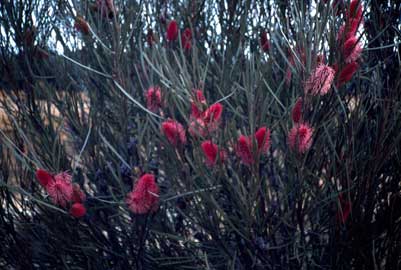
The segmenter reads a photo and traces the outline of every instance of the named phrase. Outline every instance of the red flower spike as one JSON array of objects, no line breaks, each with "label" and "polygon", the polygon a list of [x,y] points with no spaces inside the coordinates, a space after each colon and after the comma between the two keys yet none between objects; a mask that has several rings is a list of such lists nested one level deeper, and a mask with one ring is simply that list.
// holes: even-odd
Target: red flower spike
[{"label": "red flower spike", "polygon": [[288,143],[290,148],[295,151],[300,153],[304,153],[310,148],[312,144],[312,140],[313,130],[309,125],[308,123],[301,123],[303,124],[298,124],[293,127],[290,131],[288,135]]},{"label": "red flower spike", "polygon": [[151,212],[156,212],[158,208],[159,202],[159,188],[155,181],[154,175],[150,174],[146,174],[139,178],[132,191],[128,195],[126,199],[126,203],[131,211],[136,214],[145,214]]},{"label": "red flower spike", "polygon": [[45,170],[41,169],[38,169],[36,172],[36,177],[38,180],[41,186],[45,187],[46,188],[53,180],[53,178],[51,174]]},{"label": "red flower spike", "polygon": [[265,127],[260,127],[255,134],[256,141],[257,143],[258,153],[262,153],[265,154],[268,150],[270,146],[270,130]]},{"label": "red flower spike", "polygon": [[302,113],[303,101],[301,97],[299,97],[296,102],[292,110],[292,114],[291,114],[293,122],[296,124],[300,122],[302,118]]},{"label": "red flower spike", "polygon": [[181,41],[182,47],[186,50],[190,50],[192,46],[192,33],[190,28],[186,28],[182,34],[181,37]]},{"label": "red flower spike", "polygon": [[351,80],[351,79],[359,67],[358,63],[354,62],[350,62],[352,63],[347,64],[341,72],[339,76],[337,85],[339,87]]},{"label": "red flower spike", "polygon": [[204,142],[201,145],[201,147],[206,158],[206,162],[205,160],[207,166],[212,167],[216,164],[217,158],[218,153],[219,153],[219,157],[222,163],[224,161],[226,157],[226,152],[223,150],[218,151],[220,150],[216,144],[212,143],[213,142],[209,140]]},{"label": "red flower spike", "polygon": [[182,125],[176,121],[171,119],[168,120],[162,123],[162,131],[167,138],[170,143],[174,146],[178,146],[180,144],[185,144],[186,142],[186,138],[185,131]]},{"label": "red flower spike", "polygon": [[362,51],[362,47],[361,46],[358,42],[358,39],[354,36],[350,38],[344,43],[343,50],[343,56],[345,60],[346,63],[350,63],[356,61],[357,61],[360,56]]},{"label": "red flower spike", "polygon": [[80,203],[74,203],[71,207],[69,213],[74,217],[78,218],[83,217],[86,213],[86,209],[84,205]]},{"label": "red flower spike", "polygon": [[203,118],[206,124],[208,124],[212,122],[216,122],[220,120],[222,113],[223,107],[220,103],[216,103],[212,105],[203,113]]},{"label": "red flower spike", "polygon": [[178,25],[176,21],[175,20],[171,20],[173,21],[170,21],[167,27],[167,37],[166,35],[167,41],[175,41],[177,39],[178,35]]},{"label": "red flower spike", "polygon": [[146,93],[147,108],[151,111],[156,113],[162,106],[162,97],[160,87],[156,86],[149,88]]},{"label": "red flower spike", "polygon": [[264,52],[268,52],[270,47],[270,44],[268,39],[267,34],[264,30],[260,35],[260,41],[261,47]]}]

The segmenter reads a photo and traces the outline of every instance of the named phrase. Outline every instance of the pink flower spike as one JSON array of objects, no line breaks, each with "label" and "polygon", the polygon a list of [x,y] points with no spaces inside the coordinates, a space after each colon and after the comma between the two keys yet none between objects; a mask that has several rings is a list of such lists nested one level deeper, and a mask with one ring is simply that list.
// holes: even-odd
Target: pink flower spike
[{"label": "pink flower spike", "polygon": [[318,95],[324,95],[328,93],[331,87],[334,77],[335,73],[334,69],[327,65],[320,64],[315,70],[314,70],[308,79],[305,83],[304,88],[305,94]]},{"label": "pink flower spike", "polygon": [[126,202],[129,208],[133,213],[138,214],[145,214],[150,212],[152,213],[157,211],[159,204],[159,188],[155,180],[154,175],[150,174],[146,174],[139,178],[132,191],[127,195]]},{"label": "pink flower spike", "polygon": [[65,172],[63,172],[54,176],[54,181],[50,182],[47,186],[46,188],[48,193],[54,204],[60,205],[62,207],[66,207],[67,203],[69,203],[72,199],[73,193],[73,189],[71,181],[72,177],[71,175]]},{"label": "pink flower spike", "polygon": [[162,105],[162,99],[160,87],[156,86],[153,86],[148,89],[146,93],[147,108],[151,111],[156,113],[158,110]]},{"label": "pink flower spike", "polygon": [[51,174],[45,170],[41,169],[38,169],[36,172],[36,177],[41,185],[41,186],[45,187],[53,181],[53,178]]},{"label": "pink flower spike", "polygon": [[312,144],[312,140],[313,130],[307,123],[302,123],[294,126],[290,131],[288,137],[288,142],[290,149],[291,149],[300,153],[304,153],[310,148]]},{"label": "pink flower spike", "polygon": [[74,203],[71,207],[69,213],[74,217],[78,218],[83,217],[86,213],[86,209],[84,205],[80,203]]},{"label": "pink flower spike", "polygon": [[178,122],[174,120],[170,119],[162,123],[162,131],[163,133],[167,138],[170,143],[171,144],[176,147],[180,144],[185,144],[186,142],[186,138],[185,131],[182,125]]}]

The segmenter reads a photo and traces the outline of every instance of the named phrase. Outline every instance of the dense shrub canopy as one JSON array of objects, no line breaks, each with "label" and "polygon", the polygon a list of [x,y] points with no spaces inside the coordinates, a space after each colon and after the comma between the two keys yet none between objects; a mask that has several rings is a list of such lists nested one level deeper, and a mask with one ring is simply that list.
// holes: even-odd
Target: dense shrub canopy
[{"label": "dense shrub canopy", "polygon": [[397,269],[401,266],[401,168],[400,13],[401,5],[395,1],[129,1],[122,0],[68,1],[17,0],[0,4],[0,124],[0,240],[0,266],[9,269]]}]

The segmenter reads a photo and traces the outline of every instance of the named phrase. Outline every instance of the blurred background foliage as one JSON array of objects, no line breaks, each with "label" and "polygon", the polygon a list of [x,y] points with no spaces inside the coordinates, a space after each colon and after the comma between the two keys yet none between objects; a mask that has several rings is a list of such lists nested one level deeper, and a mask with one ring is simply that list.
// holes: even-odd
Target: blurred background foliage
[{"label": "blurred background foliage", "polygon": [[[139,1],[109,0],[89,1],[7,0],[0,3],[0,111],[1,115],[0,230],[0,267],[7,269],[401,269],[401,109],[400,68],[401,4],[396,1],[362,1],[364,21],[358,32],[364,47],[359,69],[349,82],[325,95],[309,99],[303,116],[314,126],[313,145],[306,154],[296,154],[288,148],[287,135],[291,127],[291,111],[298,97],[304,96],[303,85],[322,54],[327,64],[332,65],[339,59],[336,37],[349,9],[349,1],[199,1]],[[188,135],[189,142],[176,148],[170,146],[160,130],[161,122],[171,117],[188,127],[193,89],[202,89],[209,105],[219,101],[224,107],[221,129],[212,136],[213,141],[228,151],[226,163],[210,168],[205,165],[200,146],[202,140]],[[44,168],[52,172],[69,171],[87,194],[87,214],[79,219],[71,217],[65,210],[52,204],[35,179],[36,168]],[[160,190],[160,208],[155,214],[135,215],[125,205],[125,196],[142,173],[155,173]],[[267,126],[272,132],[269,153],[252,166],[244,166],[235,154],[235,142],[240,134],[251,135],[261,126]],[[146,90],[153,85],[160,86],[165,104],[162,113],[152,113],[146,109]],[[170,20],[176,20],[179,28],[178,40],[172,43],[165,39]],[[192,32],[191,49],[184,49],[180,38],[187,27]],[[351,216],[343,223],[338,216],[348,205]],[[266,34],[269,49],[264,49],[260,36]]]}]

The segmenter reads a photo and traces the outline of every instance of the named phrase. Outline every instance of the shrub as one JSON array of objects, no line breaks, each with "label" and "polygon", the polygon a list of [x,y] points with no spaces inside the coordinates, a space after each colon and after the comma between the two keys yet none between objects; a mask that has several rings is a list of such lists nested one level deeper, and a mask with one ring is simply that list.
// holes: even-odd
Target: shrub
[{"label": "shrub", "polygon": [[[295,1],[291,4],[281,1],[187,1],[101,1],[44,3],[34,1],[6,3],[1,7],[2,81],[1,107],[5,114],[1,131],[0,224],[1,248],[0,265],[5,268],[52,269],[399,269],[401,240],[400,132],[401,126],[399,40],[400,23],[396,13],[401,4],[358,1]],[[38,56],[39,49],[48,57]],[[37,20],[28,16],[34,11]],[[54,17],[44,16],[51,11]]]}]

